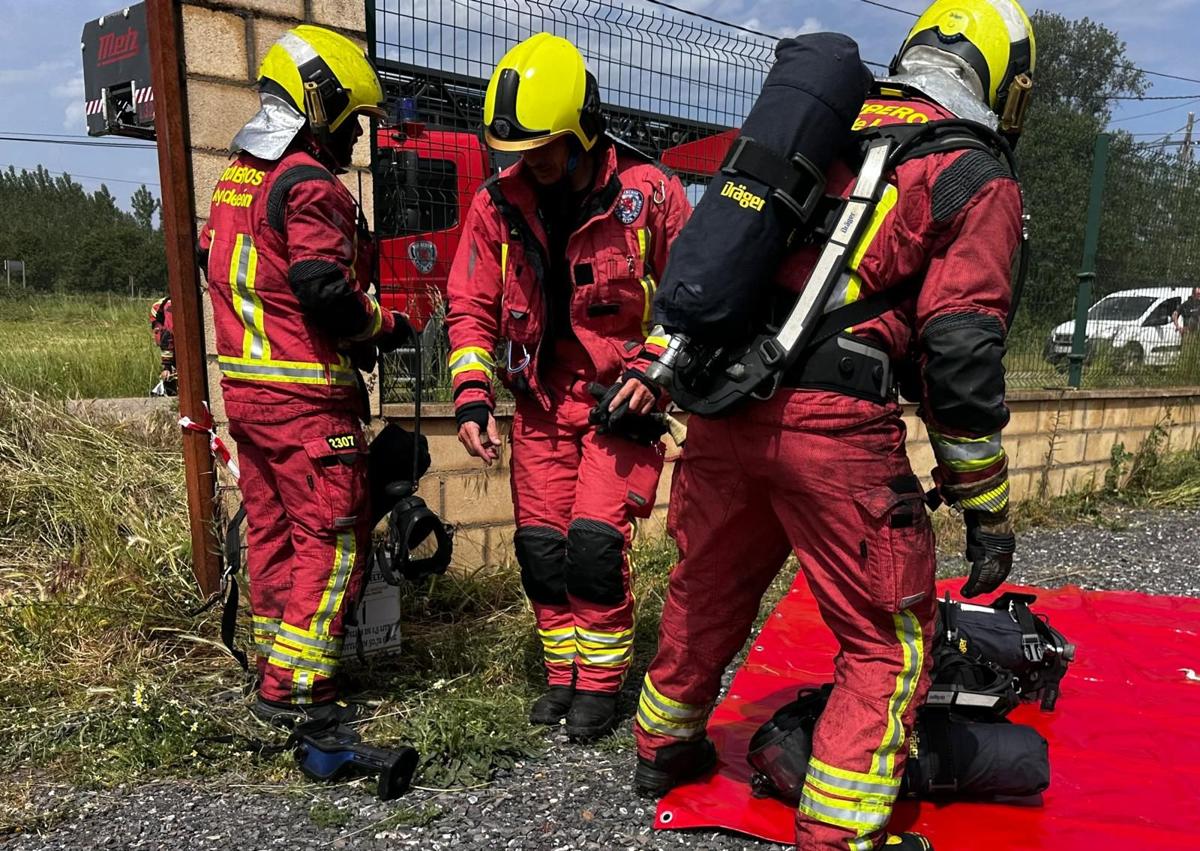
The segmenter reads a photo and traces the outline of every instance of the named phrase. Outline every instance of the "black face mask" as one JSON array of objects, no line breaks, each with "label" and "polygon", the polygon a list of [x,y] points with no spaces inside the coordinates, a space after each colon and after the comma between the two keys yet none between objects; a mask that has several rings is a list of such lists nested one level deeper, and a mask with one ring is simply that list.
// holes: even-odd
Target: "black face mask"
[{"label": "black face mask", "polygon": [[351,165],[353,148],[355,144],[359,119],[357,115],[351,115],[336,130],[330,133],[324,134],[324,147],[330,158],[341,168],[347,168]]}]

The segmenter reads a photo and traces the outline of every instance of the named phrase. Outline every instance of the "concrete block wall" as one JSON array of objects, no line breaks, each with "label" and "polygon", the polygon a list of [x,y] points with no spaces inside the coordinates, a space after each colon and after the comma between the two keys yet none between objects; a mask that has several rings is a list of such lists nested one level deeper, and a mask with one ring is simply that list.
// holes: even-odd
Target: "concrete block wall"
[{"label": "concrete block wall", "polygon": [[[338,31],[366,47],[366,16],[364,0],[181,0],[188,114],[197,231],[209,214],[211,192],[230,159],[228,149],[236,132],[258,110],[258,97],[254,89],[258,68],[267,50],[287,29],[305,23],[322,25]],[[373,223],[369,141],[365,136],[356,147],[354,168],[341,178],[354,196],[361,198],[368,221]],[[205,334],[211,407],[219,432],[226,434],[209,299],[204,298]],[[222,472],[220,490],[227,493],[236,487],[230,478]]]},{"label": "concrete block wall", "polygon": [[[1020,391],[1009,394],[1010,422],[1004,433],[1014,499],[1020,501],[1043,494],[1052,497],[1103,484],[1115,443],[1123,444],[1126,451],[1135,452],[1156,426],[1166,428],[1166,450],[1190,450],[1200,438],[1200,388],[1180,390],[1076,391]],[[429,437],[433,466],[421,485],[420,493],[439,514],[457,526],[454,566],[464,569],[510,562],[513,525],[507,443],[498,464],[485,469],[478,460],[468,457],[457,439],[452,409],[444,404],[424,407],[422,430]],[[935,463],[924,426],[911,406],[906,406],[904,419],[908,430],[908,452],[915,472],[926,481]],[[640,524],[639,534],[650,536],[664,534],[672,465],[679,450],[668,445],[666,468],[660,483],[654,516]],[[385,406],[384,417],[412,426],[405,406]],[[511,422],[511,408],[502,406],[497,412],[501,431],[506,434]]]}]

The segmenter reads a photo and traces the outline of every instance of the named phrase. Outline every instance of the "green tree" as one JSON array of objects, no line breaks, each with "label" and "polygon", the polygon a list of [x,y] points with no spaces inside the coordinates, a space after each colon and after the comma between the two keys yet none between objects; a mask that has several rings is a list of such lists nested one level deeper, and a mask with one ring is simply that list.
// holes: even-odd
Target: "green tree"
[{"label": "green tree", "polygon": [[[1076,274],[1081,258],[1095,139],[1110,120],[1113,96],[1141,96],[1149,88],[1144,75],[1126,56],[1126,45],[1116,32],[1087,18],[1073,21],[1055,13],[1040,11],[1031,16],[1037,40],[1037,63],[1033,95],[1025,128],[1017,153],[1033,243],[1033,259],[1016,329],[1041,337],[1050,326],[1070,317],[1074,303]],[[1128,154],[1131,145],[1128,135],[1116,139],[1110,155],[1114,160]],[[1127,231],[1119,222],[1106,222],[1105,232],[1114,235],[1114,246]]]},{"label": "green tree", "polygon": [[165,257],[162,232],[146,226],[146,220],[119,208],[106,186],[90,194],[67,175],[54,177],[43,168],[19,172],[12,168],[0,173],[0,224],[0,257],[24,259],[26,263],[28,286],[33,290],[71,292],[104,291],[128,292],[130,276],[142,293],[163,292],[166,288]]},{"label": "green tree", "polygon": [[154,218],[161,205],[160,201],[153,196],[143,183],[133,194],[131,198],[131,204],[133,216],[138,225],[146,230],[154,230]]}]

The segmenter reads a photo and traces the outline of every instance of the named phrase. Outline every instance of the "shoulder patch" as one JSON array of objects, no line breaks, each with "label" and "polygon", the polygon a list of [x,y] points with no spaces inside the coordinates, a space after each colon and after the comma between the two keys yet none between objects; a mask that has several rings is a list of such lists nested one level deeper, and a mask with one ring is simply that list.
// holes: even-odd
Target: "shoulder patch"
[{"label": "shoulder patch", "polygon": [[640,190],[633,188],[626,188],[621,191],[614,210],[615,217],[624,224],[629,225],[636,221],[640,215],[644,206],[644,195]]},{"label": "shoulder patch", "polygon": [[932,191],[932,214],[935,221],[944,222],[957,214],[990,182],[997,179],[1011,177],[1010,172],[995,155],[979,150],[968,150],[940,173],[935,179]]}]

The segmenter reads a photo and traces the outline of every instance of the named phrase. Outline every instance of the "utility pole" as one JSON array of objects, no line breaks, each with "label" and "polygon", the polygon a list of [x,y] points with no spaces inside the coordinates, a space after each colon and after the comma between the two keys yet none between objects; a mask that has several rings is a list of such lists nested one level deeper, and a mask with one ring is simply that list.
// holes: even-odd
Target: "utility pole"
[{"label": "utility pole", "polygon": [[[202,311],[197,267],[194,252],[196,234],[193,216],[193,191],[186,117],[188,113],[184,80],[181,5],[173,0],[148,0],[146,6],[154,95],[159,114],[156,123],[158,156],[162,189],[162,225],[167,257],[168,279],[175,320],[180,412],[198,421],[206,416],[207,390]],[[185,430],[182,437],[194,574],[203,594],[217,593],[220,585],[219,553],[215,527],[214,498],[216,481],[208,435]]]},{"label": "utility pole", "polygon": [[1179,157],[1181,161],[1191,161],[1191,156],[1190,150],[1192,143],[1193,132],[1195,113],[1189,111],[1187,120],[1184,138],[1180,150]]}]

